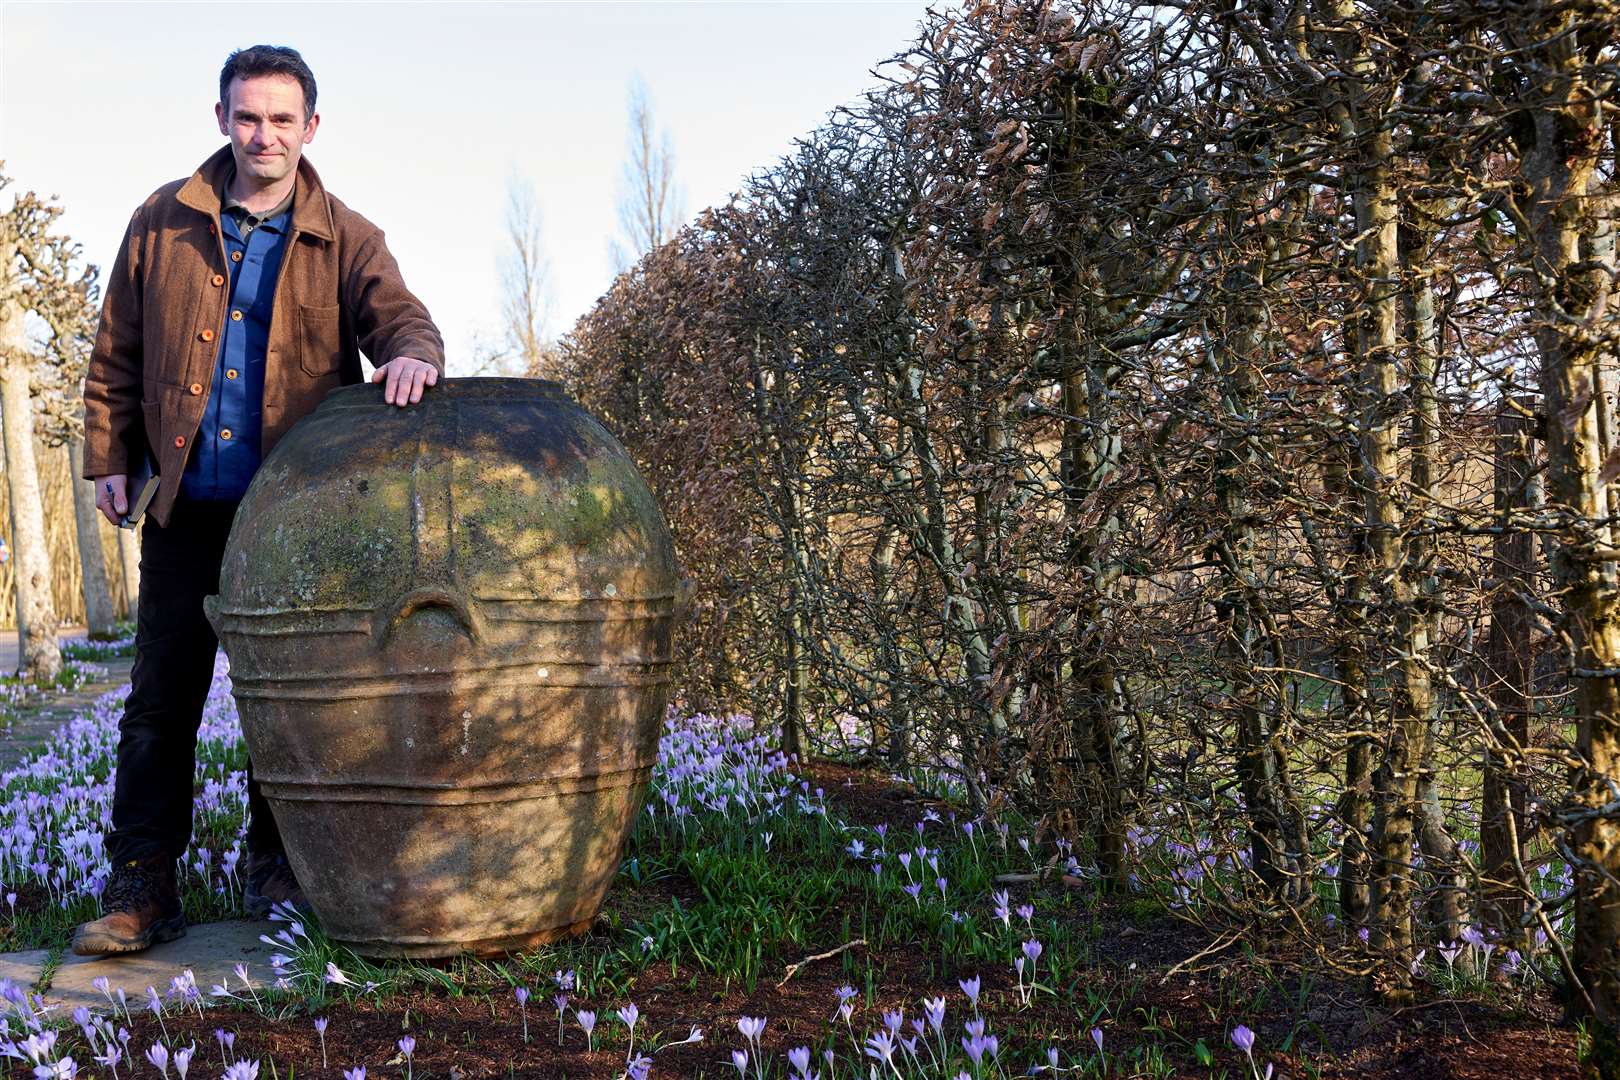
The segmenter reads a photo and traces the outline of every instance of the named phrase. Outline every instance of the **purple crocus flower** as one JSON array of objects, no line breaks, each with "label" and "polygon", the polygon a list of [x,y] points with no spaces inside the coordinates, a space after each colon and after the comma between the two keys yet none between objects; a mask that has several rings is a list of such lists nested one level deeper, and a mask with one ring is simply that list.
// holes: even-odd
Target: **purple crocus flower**
[{"label": "purple crocus flower", "polygon": [[1246,1026],[1240,1024],[1231,1032],[1231,1039],[1235,1046],[1243,1052],[1252,1060],[1252,1050],[1255,1040],[1255,1033]]},{"label": "purple crocus flower", "polygon": [[865,1050],[866,1055],[892,1066],[892,1059],[896,1046],[895,1042],[888,1031],[878,1031],[866,1039]]},{"label": "purple crocus flower", "polygon": [[973,1035],[962,1039],[961,1044],[977,1068],[981,1066],[984,1055],[989,1052],[992,1059],[996,1053],[996,1040],[994,1036]]},{"label": "purple crocus flower", "polygon": [[635,1026],[639,1018],[639,1010],[633,1002],[617,1010],[617,1014],[621,1021],[626,1024],[629,1035],[629,1042],[627,1048],[627,1059],[633,1055]]}]

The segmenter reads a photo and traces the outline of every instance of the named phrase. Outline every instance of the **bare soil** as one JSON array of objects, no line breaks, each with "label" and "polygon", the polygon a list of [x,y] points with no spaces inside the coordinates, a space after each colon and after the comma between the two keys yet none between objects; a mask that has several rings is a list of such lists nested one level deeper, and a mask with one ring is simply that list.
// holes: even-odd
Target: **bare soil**
[{"label": "bare soil", "polygon": [[[1215,1067],[1187,1067],[1173,1076],[1248,1076],[1248,1064],[1228,1039],[1232,1024],[1245,1023],[1257,1033],[1256,1060],[1274,1063],[1276,1077],[1527,1080],[1578,1076],[1574,1031],[1545,997],[1513,1006],[1428,996],[1404,1011],[1380,1010],[1354,979],[1325,974],[1270,976],[1234,946],[1165,977],[1166,972],[1219,941],[1211,931],[1090,896],[1069,906],[1089,935],[1095,917],[1095,990],[1127,1005],[1100,1022],[1109,1061],[1146,1042],[1164,1045],[1172,1061],[1191,1061],[1191,1047],[1201,1040],[1214,1055]],[[195,1041],[199,1049],[191,1076],[218,1076],[221,1060],[215,1028],[236,1032],[235,1055],[261,1060],[260,1080],[340,1079],[343,1069],[365,1064],[371,1077],[407,1075],[396,1041],[406,1033],[416,1038],[412,1077],[610,1078],[624,1073],[623,1031],[607,1019],[623,1001],[589,1001],[599,1015],[597,1048],[589,1052],[569,1006],[561,1044],[549,991],[538,987],[528,1005],[529,1040],[524,1042],[518,1008],[509,991],[414,991],[327,1005],[326,1069],[310,1013],[274,1021],[251,1013],[211,1009],[202,1017],[168,1016],[169,1046]],[[639,977],[632,996],[642,1015],[637,1047],[654,1031],[664,1043],[680,1040],[693,1025],[706,1031],[705,1042],[657,1053],[652,1076],[733,1077],[729,1051],[745,1045],[734,1024],[739,1016],[769,1017],[762,1041],[777,1076],[787,1076],[786,1050],[803,1044],[816,1048],[836,1010],[835,988],[851,980],[844,955],[805,966],[780,986],[781,973],[762,979],[752,993],[716,977],[656,964]],[[1095,1056],[1084,1002],[1043,997],[1027,1008],[1019,1008],[1010,971],[984,974],[983,1010],[1007,1057],[1008,1075],[1022,1074],[1036,1048],[1057,1046],[1066,1058]],[[881,990],[875,1006],[858,1009],[854,1028],[862,1033],[880,1024],[881,1009],[903,1008],[913,1017],[923,996],[945,995],[954,1039],[968,1010],[954,977],[939,977],[923,943],[877,955],[850,949],[861,970],[870,958]],[[814,765],[809,771],[837,812],[851,820],[909,830],[925,800],[890,780],[838,766]],[[1258,1000],[1268,986],[1298,1007],[1279,1015],[1242,1015],[1242,1002]],[[150,1014],[136,1013],[131,1045],[145,1049],[159,1034]],[[666,898],[644,887],[632,902],[640,907]],[[840,1037],[840,1072],[850,1064],[846,1031]],[[655,885],[678,897],[686,886],[678,881]],[[622,917],[636,913],[609,899]],[[610,1047],[602,1047],[603,1030],[611,1028]]]}]

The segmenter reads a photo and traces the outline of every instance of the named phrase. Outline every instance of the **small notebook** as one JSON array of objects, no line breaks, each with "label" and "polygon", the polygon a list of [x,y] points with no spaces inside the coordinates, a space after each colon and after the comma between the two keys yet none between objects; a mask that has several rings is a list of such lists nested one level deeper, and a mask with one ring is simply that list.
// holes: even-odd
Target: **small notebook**
[{"label": "small notebook", "polygon": [[141,465],[137,472],[129,476],[126,494],[130,501],[127,514],[118,522],[121,528],[133,529],[137,526],[159,488],[161,478],[158,473],[152,456],[149,449],[143,456]]}]

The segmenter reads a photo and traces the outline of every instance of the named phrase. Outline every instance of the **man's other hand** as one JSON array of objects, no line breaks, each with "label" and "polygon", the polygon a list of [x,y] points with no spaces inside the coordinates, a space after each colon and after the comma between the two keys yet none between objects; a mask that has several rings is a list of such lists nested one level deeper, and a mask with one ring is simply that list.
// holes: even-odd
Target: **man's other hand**
[{"label": "man's other hand", "polygon": [[96,491],[96,506],[114,526],[118,526],[128,511],[127,490],[128,476],[121,474],[97,477],[93,480]]},{"label": "man's other hand", "polygon": [[418,403],[421,399],[424,387],[436,385],[439,371],[431,364],[415,358],[401,356],[375,369],[371,378],[372,383],[386,380],[384,399],[386,403],[401,406]]}]

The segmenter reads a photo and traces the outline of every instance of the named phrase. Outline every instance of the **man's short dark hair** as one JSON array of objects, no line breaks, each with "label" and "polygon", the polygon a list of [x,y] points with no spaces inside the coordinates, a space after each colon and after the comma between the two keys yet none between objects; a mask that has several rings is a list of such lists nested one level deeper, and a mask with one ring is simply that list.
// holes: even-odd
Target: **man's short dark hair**
[{"label": "man's short dark hair", "polygon": [[290,47],[265,45],[256,45],[232,52],[222,68],[220,78],[220,103],[229,111],[228,88],[233,79],[277,75],[294,78],[303,90],[306,125],[315,113],[317,88],[313,73],[298,51]]}]

